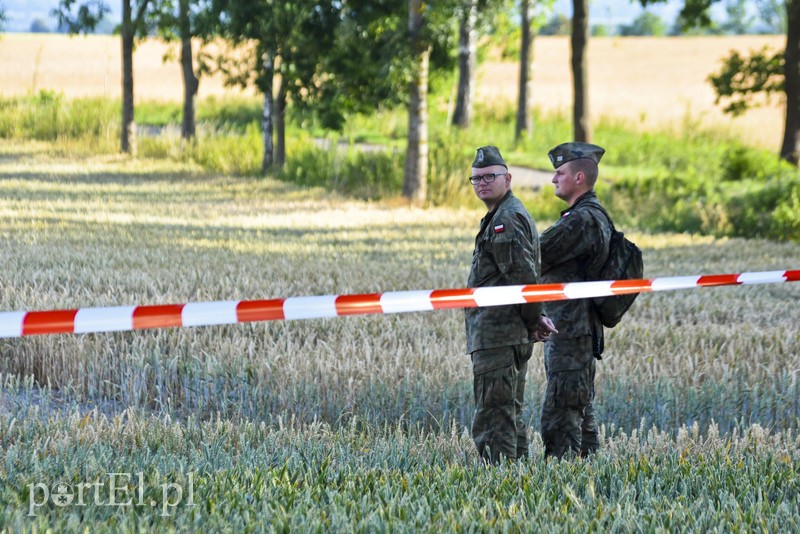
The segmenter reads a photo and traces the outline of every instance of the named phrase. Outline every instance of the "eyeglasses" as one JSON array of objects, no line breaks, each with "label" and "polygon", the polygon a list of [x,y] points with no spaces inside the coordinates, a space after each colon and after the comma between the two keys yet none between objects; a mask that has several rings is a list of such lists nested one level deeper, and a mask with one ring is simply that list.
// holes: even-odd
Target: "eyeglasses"
[{"label": "eyeglasses", "polygon": [[497,177],[504,176],[508,173],[490,173],[484,175],[476,176],[472,176],[468,179],[472,185],[478,185],[482,179],[487,184],[494,182]]}]

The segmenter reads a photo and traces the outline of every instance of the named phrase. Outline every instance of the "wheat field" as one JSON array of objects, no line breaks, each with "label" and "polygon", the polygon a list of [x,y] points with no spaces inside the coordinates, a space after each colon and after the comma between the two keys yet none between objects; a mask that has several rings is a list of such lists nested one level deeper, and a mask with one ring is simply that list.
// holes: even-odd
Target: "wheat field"
[{"label": "wheat field", "polygon": [[[468,430],[473,411],[471,371],[460,310],[96,334],[35,336],[0,341],[0,531],[199,531],[337,532],[800,531],[800,330],[797,323],[800,283],[664,291],[640,296],[621,325],[607,333],[605,358],[598,365],[596,406],[603,448],[594,459],[546,463],[537,428],[545,381],[540,345],[529,364],[525,414],[530,424],[531,459],[487,470],[477,458]],[[113,154],[74,155],[46,143],[5,140],[0,146],[1,312],[463,287],[482,210],[446,208],[416,209],[397,203],[360,201],[267,178],[210,173],[194,164]],[[119,96],[118,42],[111,38],[8,35],[0,38],[0,63],[15,66],[0,81],[4,96],[57,87],[67,95]],[[674,234],[630,233],[643,250],[647,277],[800,269],[798,243]],[[137,48],[137,99],[180,100],[178,65],[161,65],[162,45],[147,42]],[[482,68],[484,99],[507,98],[487,91],[487,87],[511,88],[512,65],[494,64]],[[537,62],[565,53],[564,39],[539,39]],[[65,505],[48,497],[62,488],[87,489],[82,500]],[[542,106],[563,107],[563,78]],[[681,112],[669,117],[630,115],[638,121],[684,121],[683,103]],[[208,79],[201,84],[201,98],[228,91]]]},{"label": "wheat field", "polygon": [[[764,107],[755,109],[738,118],[727,117],[714,102],[714,93],[706,77],[720,68],[720,60],[733,49],[745,53],[767,46],[777,50],[785,48],[785,36],[720,36],[716,37],[640,38],[603,37],[591,39],[588,49],[589,109],[593,118],[607,117],[623,119],[643,128],[668,127],[678,129],[702,126],[710,128],[721,127],[739,134],[744,142],[775,151],[782,140],[785,112],[780,97],[775,97]],[[75,36],[32,34],[4,34],[0,39],[0,62],[5,72],[0,79],[0,96],[20,95],[45,89],[58,91],[68,97],[97,96],[119,98],[121,94],[120,39],[112,36]],[[569,41],[567,37],[536,37],[534,45],[534,105],[545,111],[569,113],[572,100]],[[181,101],[183,92],[180,68],[176,60],[163,61],[166,54],[177,57],[177,47],[152,39],[139,43],[134,54],[134,94],[136,100]],[[476,94],[478,102],[495,103],[499,101],[516,102],[518,69],[514,63],[498,61],[490,57],[479,66]],[[253,94],[251,90],[226,87],[219,76],[202,78],[198,98],[233,94]]]},{"label": "wheat field", "polygon": [[[0,479],[0,530],[139,530],[143,528],[249,530],[415,530],[573,529],[774,528],[797,525],[800,514],[798,463],[800,336],[796,318],[800,284],[780,284],[643,294],[621,326],[608,333],[606,358],[599,364],[597,410],[604,448],[595,462],[545,464],[537,429],[545,378],[538,346],[529,368],[527,396],[533,459],[495,471],[481,468],[467,431],[472,414],[471,377],[461,310],[99,334],[35,336],[0,341]],[[469,267],[471,243],[481,211],[449,208],[421,209],[340,198],[319,189],[305,189],[270,179],[213,175],[189,164],[114,155],[72,157],[53,152],[47,144],[10,142],[0,146],[0,260],[4,266],[0,308],[5,311],[229,300],[463,287]],[[632,235],[644,250],[647,277],[797,268],[800,251],[795,243],[721,239],[681,234]],[[45,488],[92,486],[108,491],[108,473],[128,473],[123,495],[137,495],[160,506],[108,506],[108,495],[92,505],[64,507],[45,499]],[[180,506],[157,491],[172,485],[192,488]]]}]

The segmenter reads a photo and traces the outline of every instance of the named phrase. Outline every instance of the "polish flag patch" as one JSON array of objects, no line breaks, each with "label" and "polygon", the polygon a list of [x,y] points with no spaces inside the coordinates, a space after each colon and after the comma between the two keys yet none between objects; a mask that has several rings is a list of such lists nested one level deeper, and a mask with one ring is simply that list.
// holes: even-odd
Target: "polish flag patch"
[{"label": "polish flag patch", "polygon": [[504,224],[498,224],[500,225],[496,225],[492,228],[494,229],[494,233],[500,233],[504,232],[505,229]]}]

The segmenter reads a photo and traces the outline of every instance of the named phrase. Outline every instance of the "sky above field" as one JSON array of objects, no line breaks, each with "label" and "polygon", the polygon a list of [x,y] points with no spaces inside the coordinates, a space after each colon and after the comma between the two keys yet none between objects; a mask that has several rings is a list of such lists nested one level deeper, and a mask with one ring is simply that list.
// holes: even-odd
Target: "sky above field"
[{"label": "sky above field", "polygon": [[[26,32],[30,30],[31,24],[35,19],[42,19],[48,27],[55,28],[56,22],[49,13],[59,4],[58,0],[0,0],[0,5],[4,5],[8,20],[4,27],[6,32]],[[643,11],[638,1],[622,0],[591,0],[590,5],[590,20],[592,24],[599,24],[615,26],[621,24],[628,23],[639,15]],[[648,8],[652,12],[658,15],[669,24],[673,23],[682,2],[672,0],[668,3]],[[572,15],[572,0],[556,0],[555,10],[568,16]],[[111,18],[118,22],[120,18],[121,2],[112,0],[107,2],[111,10]]]}]

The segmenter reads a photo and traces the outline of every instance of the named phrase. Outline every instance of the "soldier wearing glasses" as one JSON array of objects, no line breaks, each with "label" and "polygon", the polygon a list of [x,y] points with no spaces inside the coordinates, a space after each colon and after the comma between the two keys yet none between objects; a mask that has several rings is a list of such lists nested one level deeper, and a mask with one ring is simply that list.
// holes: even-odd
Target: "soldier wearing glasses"
[{"label": "soldier wearing glasses", "polygon": [[[502,457],[512,460],[528,456],[527,426],[522,418],[527,366],[535,342],[545,340],[555,329],[552,322],[542,315],[541,303],[511,305],[469,308],[465,312],[467,351],[472,357],[476,411],[472,426],[472,436],[481,458],[488,462],[498,463]],[[539,238],[533,220],[521,202],[515,197],[510,188],[512,176],[497,147],[487,146],[478,149],[472,168],[470,180],[476,195],[485,204],[488,211],[482,220],[476,239],[468,287],[539,284],[540,262]]]}]

